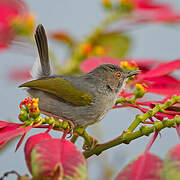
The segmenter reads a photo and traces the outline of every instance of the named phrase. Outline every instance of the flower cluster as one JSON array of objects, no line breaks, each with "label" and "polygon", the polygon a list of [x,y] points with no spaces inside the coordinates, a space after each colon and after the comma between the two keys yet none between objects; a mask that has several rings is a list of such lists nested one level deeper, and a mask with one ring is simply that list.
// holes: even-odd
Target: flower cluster
[{"label": "flower cluster", "polygon": [[32,119],[37,119],[35,118],[39,117],[40,113],[40,111],[38,107],[38,103],[39,101],[38,97],[37,99],[32,98],[34,99],[30,99],[28,96],[28,98],[24,98],[26,99],[20,103],[20,106],[21,112],[19,116],[19,119],[24,122],[28,120],[34,118]]},{"label": "flower cluster", "polygon": [[16,148],[16,150],[17,150],[25,136],[31,129],[37,127],[41,124],[43,119],[39,116],[40,114],[40,112],[38,106],[38,99],[30,99],[29,97],[20,103],[20,107],[21,113],[20,111],[19,119],[24,122],[22,123],[15,123],[3,121],[0,121],[0,146],[2,146],[10,140],[20,135],[22,135],[22,137],[19,142]]}]

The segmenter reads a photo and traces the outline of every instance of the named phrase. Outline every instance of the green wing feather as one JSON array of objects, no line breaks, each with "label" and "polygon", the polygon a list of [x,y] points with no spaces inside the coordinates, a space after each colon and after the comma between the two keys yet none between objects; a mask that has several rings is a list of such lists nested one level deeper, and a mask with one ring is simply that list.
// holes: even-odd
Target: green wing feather
[{"label": "green wing feather", "polygon": [[89,104],[94,101],[92,95],[82,90],[80,90],[72,86],[72,85],[69,81],[65,79],[60,77],[54,77],[56,78],[51,77],[53,78],[44,78],[27,82],[19,86],[20,87],[28,87],[44,91],[50,93],[59,97],[67,102],[74,104],[72,105],[80,106],[84,106]]}]

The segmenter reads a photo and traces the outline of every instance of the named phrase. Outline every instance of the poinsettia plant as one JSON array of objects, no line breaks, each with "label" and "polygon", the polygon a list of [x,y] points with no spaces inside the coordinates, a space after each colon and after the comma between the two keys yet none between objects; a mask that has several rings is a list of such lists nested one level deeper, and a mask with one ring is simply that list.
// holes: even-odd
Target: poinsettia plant
[{"label": "poinsettia plant", "polygon": [[[72,74],[76,75],[89,72],[97,66],[103,63],[112,63],[120,66],[126,71],[141,69],[141,73],[134,77],[128,79],[125,89],[120,93],[115,105],[111,109],[134,108],[140,111],[132,121],[130,125],[117,137],[104,143],[99,143],[93,136],[88,134],[85,128],[72,128],[68,122],[61,120],[58,121],[51,117],[42,117],[38,105],[38,99],[25,98],[20,104],[20,112],[18,118],[20,122],[16,123],[0,120],[0,147],[2,148],[10,141],[19,136],[21,136],[19,141],[15,149],[16,152],[25,139],[24,153],[27,167],[31,175],[21,175],[14,171],[6,172],[1,179],[12,173],[16,174],[18,179],[31,180],[29,179],[47,180],[51,179],[55,180],[60,179],[87,179],[87,174],[88,166],[87,159],[94,155],[98,155],[111,148],[123,144],[128,144],[132,141],[138,141],[139,137],[153,135],[146,147],[144,152],[128,165],[116,176],[115,180],[126,179],[136,180],[147,179],[155,180],[175,178],[173,179],[180,179],[180,171],[179,167],[180,161],[179,144],[170,150],[164,160],[157,156],[149,152],[152,145],[161,131],[166,128],[170,128],[175,129],[180,138],[180,80],[176,73],[180,68],[180,59],[174,59],[167,62],[150,58],[138,59],[126,57],[131,45],[131,39],[127,32],[135,26],[150,23],[154,23],[175,24],[180,22],[180,12],[176,12],[169,4],[155,2],[154,0],[120,0],[114,1],[106,0],[102,0],[102,5],[107,12],[107,16],[104,21],[100,24],[82,41],[77,41],[69,34],[62,31],[50,32],[48,37],[53,40],[67,45],[69,49],[69,57],[64,65],[59,65],[56,55],[50,49],[50,55],[57,73],[70,75]],[[8,50],[12,45],[14,41],[18,41],[29,42],[34,44],[33,35],[36,23],[34,15],[23,0],[0,0],[0,51]],[[12,70],[9,75],[9,79],[19,81],[31,78],[30,67],[26,69],[22,68]],[[44,132],[39,133],[26,139],[26,135],[35,128],[44,129]],[[80,150],[79,150],[75,143],[80,136],[85,140]],[[55,138],[49,133],[52,131],[58,131],[62,132],[60,138]],[[125,23],[119,28],[109,28],[115,23],[121,23]],[[151,93],[158,95],[158,99],[151,97]]]}]

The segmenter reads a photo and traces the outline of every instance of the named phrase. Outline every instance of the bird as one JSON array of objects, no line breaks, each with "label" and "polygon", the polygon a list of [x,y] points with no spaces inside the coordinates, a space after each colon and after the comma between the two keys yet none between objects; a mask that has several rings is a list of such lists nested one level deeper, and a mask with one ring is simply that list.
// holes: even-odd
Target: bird
[{"label": "bird", "polygon": [[35,39],[38,51],[39,57],[35,63],[32,69],[32,74],[35,79],[24,83],[19,86],[25,88],[30,96],[34,98],[39,98],[39,108],[41,113],[50,116],[54,117],[56,119],[66,120],[72,123],[76,127],[78,128],[91,125],[98,122],[103,119],[107,112],[114,106],[118,96],[124,87],[128,78],[132,76],[136,75],[141,71],[137,70],[129,71],[125,71],[119,66],[109,63],[105,63],[98,66],[88,73],[81,75],[59,75],[54,73],[52,65],[49,58],[48,49],[48,43],[46,33],[44,28],[42,24],[39,24],[36,29],[35,34]]}]

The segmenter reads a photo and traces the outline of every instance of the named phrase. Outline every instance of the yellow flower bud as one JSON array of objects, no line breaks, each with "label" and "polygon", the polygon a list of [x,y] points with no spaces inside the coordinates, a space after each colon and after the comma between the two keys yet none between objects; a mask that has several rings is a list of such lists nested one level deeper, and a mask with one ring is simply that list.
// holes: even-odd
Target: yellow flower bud
[{"label": "yellow flower bud", "polygon": [[127,68],[129,65],[127,61],[121,61],[120,64],[122,68]]},{"label": "yellow flower bud", "polygon": [[105,55],[105,53],[106,53],[104,48],[101,46],[96,46],[95,49],[95,54],[100,55]]},{"label": "yellow flower bud", "polygon": [[38,105],[39,101],[39,98],[33,98],[32,101],[33,103],[37,103]]},{"label": "yellow flower bud", "polygon": [[140,98],[143,97],[146,92],[146,89],[147,85],[143,83],[144,84],[136,84],[136,90],[134,92],[135,97],[136,95],[136,98]]},{"label": "yellow flower bud", "polygon": [[90,44],[82,44],[80,47],[80,51],[84,53],[82,54],[89,55],[92,51],[92,45]]}]

